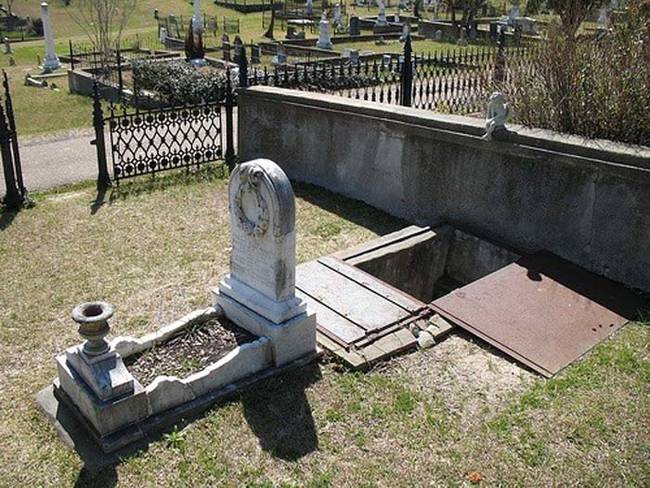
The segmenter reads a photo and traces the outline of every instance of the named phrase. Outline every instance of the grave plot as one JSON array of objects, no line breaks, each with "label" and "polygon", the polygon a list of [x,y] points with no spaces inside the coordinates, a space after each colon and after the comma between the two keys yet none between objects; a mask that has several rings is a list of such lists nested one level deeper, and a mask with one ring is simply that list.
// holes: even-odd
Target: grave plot
[{"label": "grave plot", "polygon": [[288,368],[306,364],[317,357],[315,317],[295,292],[295,197],[287,175],[270,160],[259,159],[238,165],[231,175],[229,187],[232,246],[230,272],[212,292],[214,305],[204,310],[197,310],[177,321],[142,337],[117,337],[109,343],[105,338],[111,330],[108,320],[113,316],[113,306],[103,302],[84,303],[74,309],[72,316],[85,342],[69,348],[55,358],[58,374],[54,382],[39,393],[38,402],[69,444],[75,447],[86,444],[90,438],[105,453],[112,453],[203,410],[218,400],[258,380],[278,373]]},{"label": "grave plot", "polygon": [[417,345],[429,346],[456,325],[488,342],[503,352],[545,376],[552,376],[617,330],[643,308],[643,302],[632,292],[619,285],[546,253],[523,256],[514,250],[493,243],[447,225],[435,229],[412,226],[358,247],[304,264],[297,268],[297,288],[300,295],[317,314],[319,343],[355,368],[365,367],[373,362]]}]

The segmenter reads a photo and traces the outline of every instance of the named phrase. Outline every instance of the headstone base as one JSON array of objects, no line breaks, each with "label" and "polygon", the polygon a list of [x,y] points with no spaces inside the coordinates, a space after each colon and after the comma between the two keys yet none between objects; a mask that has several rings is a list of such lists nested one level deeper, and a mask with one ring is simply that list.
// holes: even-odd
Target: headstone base
[{"label": "headstone base", "polygon": [[58,69],[62,67],[61,63],[57,57],[50,58],[46,57],[43,62],[42,69],[45,71],[53,71]]},{"label": "headstone base", "polygon": [[100,399],[88,385],[84,379],[69,363],[64,353],[56,357],[58,373],[58,387],[62,389],[99,435],[104,435],[123,428],[132,423],[145,418],[148,414],[148,405],[144,387],[134,380],[132,394],[113,400],[107,401]]},{"label": "headstone base", "polygon": [[287,300],[283,301],[275,301],[231,275],[227,275],[219,285],[219,289],[220,293],[227,296],[236,302],[240,303],[245,307],[252,310],[267,320],[273,323],[280,324],[306,312],[306,304],[294,296]]},{"label": "headstone base", "polygon": [[[314,313],[304,312],[281,323],[274,323],[244,305],[240,302],[223,293],[218,289],[213,289],[214,303],[223,309],[225,316],[241,327],[256,335],[270,337],[273,353],[274,366],[281,366],[302,357],[316,352],[316,317]],[[306,302],[300,301],[300,307],[306,310]]]}]

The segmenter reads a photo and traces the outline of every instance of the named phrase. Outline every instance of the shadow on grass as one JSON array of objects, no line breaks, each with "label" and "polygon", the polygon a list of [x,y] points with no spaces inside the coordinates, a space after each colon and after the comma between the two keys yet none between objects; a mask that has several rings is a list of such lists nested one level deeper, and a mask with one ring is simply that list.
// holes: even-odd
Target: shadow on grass
[{"label": "shadow on grass", "polygon": [[304,367],[292,369],[284,374],[269,379],[242,394],[241,399],[244,409],[244,415],[253,433],[258,437],[261,448],[275,457],[288,461],[295,461],[318,449],[318,439],[315,424],[305,390],[322,377],[317,363],[312,363]]},{"label": "shadow on grass", "polygon": [[3,231],[10,226],[17,215],[18,211],[14,210],[9,210],[5,208],[0,207],[0,231]]},{"label": "shadow on grass", "polygon": [[116,469],[118,465],[146,453],[152,443],[165,440],[169,442],[170,432],[176,432],[207,415],[211,411],[229,403],[241,401],[244,408],[244,414],[253,433],[258,437],[261,447],[276,457],[286,460],[296,460],[318,449],[317,432],[305,390],[321,378],[320,367],[314,362],[301,367],[294,367],[277,375],[248,384],[241,391],[228,394],[209,407],[196,407],[174,421],[173,417],[163,421],[142,439],[112,453],[105,454],[66,403],[58,400],[51,394],[51,386],[39,392],[39,403],[48,416],[53,417],[64,432],[63,438],[79,455],[84,465],[78,474],[75,487],[90,486],[111,487],[117,484],[118,478]]},{"label": "shadow on grass", "polygon": [[74,485],[75,488],[97,487],[108,488],[116,486],[118,479],[115,465],[110,466],[95,472],[87,470],[84,466],[80,471]]},{"label": "shadow on grass", "polygon": [[227,177],[227,167],[223,163],[206,165],[198,168],[181,169],[162,174],[153,174],[149,176],[144,175],[135,179],[123,181],[118,185],[114,182],[109,200],[124,199],[145,194],[150,194],[159,191],[163,191],[171,187],[188,186],[192,185],[198,182],[221,180]]},{"label": "shadow on grass", "polygon": [[405,220],[392,216],[383,211],[364,203],[327,190],[318,186],[293,181],[292,186],[297,197],[335,214],[347,220],[381,235],[397,231],[412,224]]},{"label": "shadow on grass", "polygon": [[104,205],[109,204],[116,200],[124,200],[142,195],[149,194],[175,187],[189,186],[201,182],[223,180],[228,174],[226,165],[219,163],[206,165],[199,168],[195,167],[175,170],[162,174],[143,175],[139,177],[121,182],[119,186],[115,181],[110,188],[97,191],[97,195],[90,205],[90,215],[95,215]]}]

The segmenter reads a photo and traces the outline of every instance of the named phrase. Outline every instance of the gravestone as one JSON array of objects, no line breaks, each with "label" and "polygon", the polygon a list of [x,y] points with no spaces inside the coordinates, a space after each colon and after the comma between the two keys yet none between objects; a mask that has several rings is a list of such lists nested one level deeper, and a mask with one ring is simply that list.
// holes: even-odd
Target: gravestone
[{"label": "gravestone", "polygon": [[341,26],[342,22],[342,18],[341,7],[340,3],[337,3],[334,7],[334,25],[337,27]]},{"label": "gravestone", "polygon": [[400,42],[405,42],[408,37],[411,33],[411,28],[410,21],[408,18],[403,24],[403,28],[402,33],[400,37]]},{"label": "gravestone", "polygon": [[513,3],[510,10],[508,14],[508,24],[510,25],[514,25],[515,21],[519,16],[520,18],[520,12],[519,7],[517,3]]},{"label": "gravestone", "polygon": [[50,25],[49,16],[49,5],[44,1],[41,5],[41,15],[43,27],[43,33],[45,41],[45,56],[43,64],[43,69],[46,71],[52,71],[61,67],[61,65],[55,51],[54,35]]},{"label": "gravestone", "polygon": [[355,16],[351,16],[350,19],[349,32],[351,36],[358,36],[361,34],[359,17]]},{"label": "gravestone", "polygon": [[436,21],[438,16],[439,0],[433,0],[431,3],[431,8],[432,12],[431,21]]},{"label": "gravestone", "polygon": [[7,54],[12,54],[13,52],[10,41],[8,37],[4,37],[4,54],[9,55]]},{"label": "gravestone", "polygon": [[260,64],[261,60],[261,49],[259,45],[252,45],[251,48],[251,64]]},{"label": "gravestone", "polygon": [[194,14],[192,18],[192,27],[195,34],[201,34],[203,31],[203,18],[201,10],[201,0],[193,0],[194,6]]},{"label": "gravestone", "polygon": [[229,192],[232,244],[230,272],[213,292],[216,304],[222,307],[227,317],[242,327],[257,335],[270,337],[273,345],[275,365],[280,366],[316,350],[315,341],[316,328],[315,315],[308,313],[306,303],[295,295],[296,242],[295,219],[295,198],[289,179],[279,166],[270,160],[258,159],[237,166],[230,177]]},{"label": "gravestone", "polygon": [[383,27],[387,25],[387,22],[385,10],[385,4],[383,0],[378,0],[378,4],[379,12],[375,23],[375,27]]},{"label": "gravestone", "polygon": [[319,38],[317,42],[316,47],[329,50],[333,48],[333,45],[331,41],[331,35],[330,24],[326,17],[326,13],[323,11],[321,19],[319,23]]},{"label": "gravestone", "polygon": [[466,28],[462,27],[460,31],[460,33],[459,37],[457,41],[457,45],[462,47],[467,46],[468,42],[467,41],[467,37]]}]

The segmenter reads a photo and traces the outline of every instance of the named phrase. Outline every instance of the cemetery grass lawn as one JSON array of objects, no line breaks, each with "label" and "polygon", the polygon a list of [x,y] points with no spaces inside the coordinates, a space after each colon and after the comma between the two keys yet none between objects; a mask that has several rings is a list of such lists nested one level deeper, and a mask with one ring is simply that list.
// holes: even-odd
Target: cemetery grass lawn
[{"label": "cemetery grass lawn", "polygon": [[[353,373],[328,360],[261,383],[231,401],[215,407],[187,427],[173,430],[115,467],[93,474],[84,470],[77,456],[60,442],[55,431],[38,410],[33,396],[55,377],[53,356],[79,340],[69,312],[81,301],[103,299],[115,304],[114,333],[140,335],[209,303],[208,292],[227,270],[229,255],[229,222],[225,180],[214,171],[202,171],[197,177],[165,176],[123,185],[121,193],[102,206],[92,206],[95,195],[90,182],[35,196],[36,206],[14,215],[0,213],[0,392],[0,439],[0,486],[142,486],[315,486],[458,486],[482,478],[485,485],[528,486],[573,485],[598,486],[648,486],[650,442],[650,323],[632,323],[553,380],[544,381],[464,334],[454,334],[434,348],[393,359],[366,373]],[[402,227],[404,223],[369,207],[306,185],[296,185],[299,262],[340,250]]]},{"label": "cemetery grass lawn", "polygon": [[60,91],[33,87],[24,85],[25,68],[18,66],[6,69],[10,79],[14,109],[19,139],[25,136],[62,131],[84,127],[92,127],[92,98],[69,93],[67,76],[49,80],[49,83],[55,83]]}]

